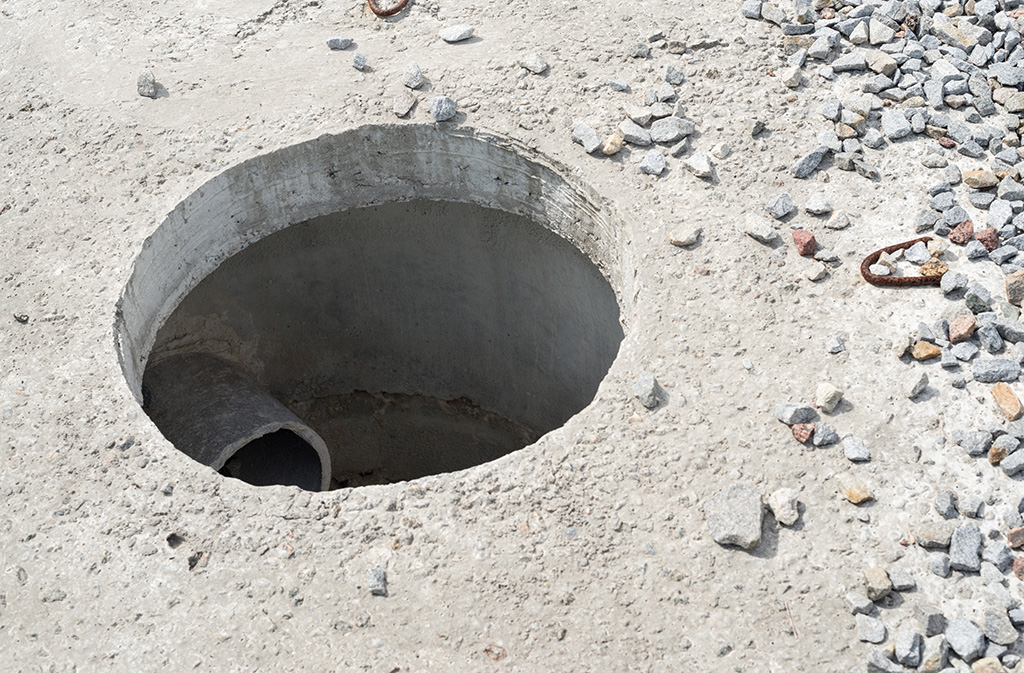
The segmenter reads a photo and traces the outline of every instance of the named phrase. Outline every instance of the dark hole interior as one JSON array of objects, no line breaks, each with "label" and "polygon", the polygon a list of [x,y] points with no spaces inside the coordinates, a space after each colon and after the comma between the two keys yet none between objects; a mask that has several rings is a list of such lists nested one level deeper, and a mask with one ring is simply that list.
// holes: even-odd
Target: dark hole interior
[{"label": "dark hole interior", "polygon": [[[623,339],[617,299],[611,285],[590,259],[567,240],[525,217],[465,203],[414,201],[349,210],[292,225],[253,244],[225,261],[186,296],[158,333],[150,363],[192,353],[209,353],[233,363],[323,439],[330,456],[332,488],[394,482],[472,467],[522,448],[559,426],[591,402]],[[250,443],[228,460],[221,472],[255,485],[288,484],[315,489],[320,473],[314,450],[292,432],[280,431]],[[159,402],[163,393],[147,374],[152,399]]]},{"label": "dark hole interior", "polygon": [[279,485],[291,485],[308,490],[319,490],[321,478],[319,459],[315,451],[307,442],[289,430],[280,430],[260,437],[248,443],[231,456],[220,470],[220,474],[258,486]]}]

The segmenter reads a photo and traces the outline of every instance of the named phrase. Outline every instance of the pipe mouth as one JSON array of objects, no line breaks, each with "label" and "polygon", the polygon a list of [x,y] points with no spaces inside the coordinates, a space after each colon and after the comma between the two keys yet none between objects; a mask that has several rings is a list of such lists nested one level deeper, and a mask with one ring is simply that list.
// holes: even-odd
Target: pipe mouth
[{"label": "pipe mouth", "polygon": [[[169,440],[200,463],[254,485],[288,484],[311,490],[396,482],[473,467],[520,449],[562,425],[592,402],[622,343],[631,278],[624,232],[604,202],[553,161],[506,139],[467,129],[450,130],[413,126],[373,126],[319,138],[251,159],[210,180],[176,207],[144,245],[120,301],[115,333],[125,379],[141,402],[143,377],[151,404],[143,407]],[[228,368],[214,383],[201,368],[184,377],[180,363],[206,358]],[[188,392],[218,386],[218,395]]]}]

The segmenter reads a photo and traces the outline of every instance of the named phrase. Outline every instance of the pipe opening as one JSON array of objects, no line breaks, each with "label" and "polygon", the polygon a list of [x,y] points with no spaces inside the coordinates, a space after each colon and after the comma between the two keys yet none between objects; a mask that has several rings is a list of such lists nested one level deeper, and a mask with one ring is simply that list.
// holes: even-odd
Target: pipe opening
[{"label": "pipe opening", "polygon": [[219,471],[221,475],[242,480],[256,486],[281,485],[291,485],[307,490],[319,490],[321,479],[320,459],[312,446],[290,430],[278,430],[249,442],[230,457]]},{"label": "pipe opening", "polygon": [[257,485],[282,484],[313,490],[395,482],[465,469],[525,448],[584,409],[593,399],[623,340],[621,235],[598,203],[557,171],[487,139],[400,127],[388,130],[405,138],[398,146],[376,132],[326,137],[248,161],[214,180],[177,207],[146,245],[123,297],[117,335],[127,377],[141,399],[144,376],[150,417],[176,447],[221,473]]}]

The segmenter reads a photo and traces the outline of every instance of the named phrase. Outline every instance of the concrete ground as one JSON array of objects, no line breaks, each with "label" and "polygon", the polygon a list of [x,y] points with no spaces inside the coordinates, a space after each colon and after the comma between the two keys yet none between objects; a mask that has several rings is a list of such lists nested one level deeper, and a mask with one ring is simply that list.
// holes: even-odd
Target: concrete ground
[{"label": "concrete ground", "polygon": [[[985,385],[953,389],[944,370],[897,359],[892,344],[957,307],[936,288],[878,289],[859,279],[859,260],[879,247],[915,237],[911,219],[941,172],[920,168],[926,140],[908,139],[872,156],[882,176],[877,182],[827,167],[801,182],[786,170],[827,125],[817,111],[824,100],[858,91],[855,80],[816,81],[790,92],[769,73],[785,65],[778,29],[742,19],[734,3],[415,2],[395,19],[379,20],[360,3],[283,0],[124,3],[8,1],[0,5],[0,145],[3,149],[0,241],[0,669],[15,671],[167,670],[568,671],[843,671],[863,666],[870,646],[859,641],[844,595],[862,586],[864,568],[881,565],[910,571],[918,586],[880,610],[886,626],[912,625],[917,604],[939,604],[948,615],[972,614],[979,581],[931,575],[925,550],[903,544],[911,526],[934,518],[931,501],[939,489],[980,495],[991,504],[986,526],[1021,486],[945,440],[947,430],[1001,420]],[[395,484],[313,493],[228,480],[177,452],[142,412],[122,371],[113,335],[116,306],[144,243],[176,205],[231,165],[320,136],[379,124],[422,125],[424,133],[492,133],[558,166],[608,204],[634,274],[623,284],[625,342],[590,406],[527,448],[476,468]],[[607,135],[671,63],[686,73],[677,91],[699,132],[690,143],[701,152],[725,142],[732,151],[709,181],[695,178],[673,157],[660,178],[638,172],[644,151],[627,148],[613,157],[588,156],[569,137],[578,120]],[[766,495],[784,486],[797,490],[802,517],[790,528],[767,516],[761,545],[749,552],[714,543],[702,507],[713,494],[741,479]],[[821,451],[800,445],[771,412],[777,402],[810,402],[823,379],[843,389],[845,401],[827,424],[865,440],[873,460],[853,466],[836,446]],[[779,227],[785,245],[771,249],[743,234],[744,218],[782,191],[800,205],[819,192],[855,217],[852,227],[834,232],[803,211]],[[788,234],[796,225],[810,229],[839,259],[823,280],[808,281]],[[429,81],[409,119],[395,118],[391,105],[409,61],[416,61]],[[874,503],[856,508],[838,495],[835,475],[850,470],[873,488]],[[632,384],[644,370],[655,374],[667,396],[653,412],[634,399]],[[629,47],[658,31],[687,46],[677,55],[657,46],[648,60],[629,57]],[[950,265],[1000,292],[1000,270],[954,258]],[[460,115],[434,126],[427,105],[438,94],[457,99]],[[474,39],[451,45],[436,38],[441,26],[473,23]],[[138,96],[135,78],[149,68],[163,89],[156,100]],[[667,242],[678,227],[702,226],[699,244],[682,249]],[[551,69],[539,77],[517,66],[518,58],[541,53]],[[925,370],[931,389],[911,402],[904,387]],[[372,569],[387,570],[388,596],[370,595]],[[349,51],[331,52],[324,42],[337,34],[356,41]],[[751,139],[745,120],[763,119],[769,131]],[[830,355],[825,344],[839,334],[847,349]],[[351,68],[355,51],[367,55],[369,71]],[[605,86],[621,77],[630,93]]]}]

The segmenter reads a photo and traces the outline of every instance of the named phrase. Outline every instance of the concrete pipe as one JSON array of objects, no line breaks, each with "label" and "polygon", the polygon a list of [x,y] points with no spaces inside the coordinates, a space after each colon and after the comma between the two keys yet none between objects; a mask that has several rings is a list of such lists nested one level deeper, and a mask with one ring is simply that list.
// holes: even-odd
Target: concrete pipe
[{"label": "concrete pipe", "polygon": [[237,368],[221,359],[202,353],[168,358],[147,369],[144,383],[148,393],[146,411],[167,439],[193,459],[220,472],[254,485],[293,485],[308,490],[328,490],[331,472],[329,453],[324,441],[292,412]]}]

